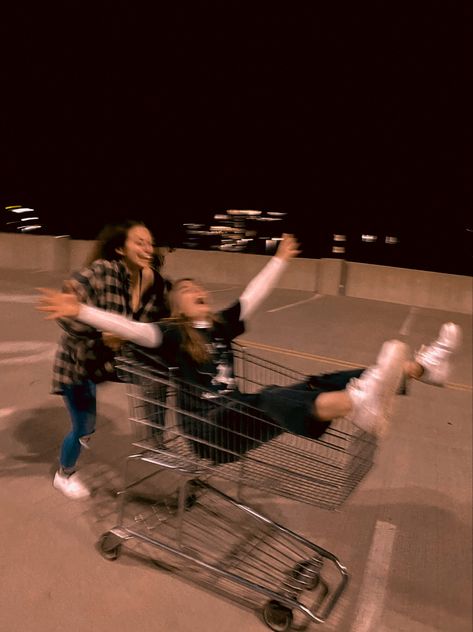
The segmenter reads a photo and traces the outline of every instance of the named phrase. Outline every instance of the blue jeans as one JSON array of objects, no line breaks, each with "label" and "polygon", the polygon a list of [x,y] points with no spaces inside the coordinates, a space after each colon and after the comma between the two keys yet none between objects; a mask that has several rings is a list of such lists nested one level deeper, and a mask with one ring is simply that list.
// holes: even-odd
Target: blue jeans
[{"label": "blue jeans", "polygon": [[92,434],[95,430],[96,422],[96,384],[90,380],[79,383],[63,386],[63,395],[72,423],[72,431],[64,438],[60,454],[60,465],[64,468],[73,468],[79,456],[81,447],[78,438]]}]

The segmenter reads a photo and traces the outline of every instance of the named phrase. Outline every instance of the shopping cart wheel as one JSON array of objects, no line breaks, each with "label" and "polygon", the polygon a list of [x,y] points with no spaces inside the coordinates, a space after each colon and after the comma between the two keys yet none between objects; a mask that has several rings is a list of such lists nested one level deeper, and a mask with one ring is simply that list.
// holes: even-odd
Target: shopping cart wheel
[{"label": "shopping cart wheel", "polygon": [[271,600],[264,605],[263,612],[263,617],[266,624],[275,632],[285,632],[291,628],[293,617],[291,610],[275,600]]},{"label": "shopping cart wheel", "polygon": [[293,578],[300,582],[306,590],[314,590],[318,585],[320,581],[320,577],[319,573],[322,563],[318,561],[314,564],[314,560],[306,560],[299,563],[293,568],[292,573]]},{"label": "shopping cart wheel", "polygon": [[108,560],[111,561],[117,560],[120,555],[121,551],[121,544],[116,544],[116,536],[112,536],[114,535],[109,532],[105,532],[100,538],[97,545],[98,549],[103,557]]}]

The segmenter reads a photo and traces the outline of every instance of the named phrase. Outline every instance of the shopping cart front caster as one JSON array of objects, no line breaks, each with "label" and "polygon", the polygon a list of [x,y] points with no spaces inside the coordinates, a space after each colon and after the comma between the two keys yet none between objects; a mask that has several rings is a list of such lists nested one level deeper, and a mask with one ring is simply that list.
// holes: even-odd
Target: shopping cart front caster
[{"label": "shopping cart front caster", "polygon": [[291,627],[293,618],[292,611],[288,608],[275,600],[272,600],[265,604],[263,611],[263,617],[266,624],[275,632],[287,632]]},{"label": "shopping cart front caster", "polygon": [[121,551],[121,543],[117,542],[117,537],[113,534],[109,532],[105,532],[100,538],[98,542],[97,547],[101,554],[105,559],[109,561],[113,561],[117,559],[120,555]]}]

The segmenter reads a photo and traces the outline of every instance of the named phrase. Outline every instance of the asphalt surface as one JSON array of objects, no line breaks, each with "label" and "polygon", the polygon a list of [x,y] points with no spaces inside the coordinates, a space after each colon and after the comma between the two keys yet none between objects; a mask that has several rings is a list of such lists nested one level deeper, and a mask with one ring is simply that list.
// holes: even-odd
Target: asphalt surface
[{"label": "asphalt surface", "polygon": [[[464,340],[448,385],[444,389],[413,382],[408,397],[399,398],[391,432],[377,449],[375,466],[339,511],[331,512],[255,491],[248,493],[251,506],[337,555],[349,570],[350,584],[322,629],[341,632],[467,632],[471,630],[472,531],[471,526],[472,414],[472,316],[344,297],[314,297],[303,291],[275,291],[252,321],[243,339],[251,350],[271,360],[310,374],[372,363],[384,339],[400,338],[414,348],[435,338],[441,324],[452,319],[463,327]],[[132,452],[133,436],[123,384],[105,384],[99,389],[99,424],[90,449],[81,455],[80,470],[95,493],[85,501],[70,501],[51,486],[61,441],[68,429],[68,417],[60,397],[49,393],[52,357],[59,331],[56,323],[46,322],[34,308],[35,286],[59,286],[59,275],[0,270],[0,525],[0,564],[2,583],[0,594],[0,632],[126,632],[137,630],[141,632],[261,632],[267,628],[258,609],[264,598],[255,597],[253,606],[243,602],[238,590],[221,593],[216,586],[204,585],[201,576],[160,569],[147,558],[160,556],[155,547],[124,546],[122,555],[114,562],[103,559],[96,546],[101,534],[117,523],[117,501],[112,491],[121,487],[125,457]],[[212,285],[215,306],[223,306],[237,296],[240,288]],[[176,484],[165,473],[163,486]]]}]

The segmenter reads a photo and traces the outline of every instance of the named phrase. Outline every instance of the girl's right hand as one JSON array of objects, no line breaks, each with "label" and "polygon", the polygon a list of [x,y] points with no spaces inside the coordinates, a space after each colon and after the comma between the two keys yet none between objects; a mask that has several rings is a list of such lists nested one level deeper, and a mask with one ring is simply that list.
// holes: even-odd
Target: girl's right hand
[{"label": "girl's right hand", "polygon": [[46,318],[47,320],[65,318],[74,318],[78,316],[80,308],[80,304],[75,294],[68,294],[47,288],[37,288],[42,295],[39,300],[39,305],[35,308],[39,311],[50,313]]},{"label": "girl's right hand", "polygon": [[301,252],[299,249],[300,246],[298,242],[292,234],[283,233],[278,249],[275,256],[285,261],[288,261],[293,258],[298,256]]}]

